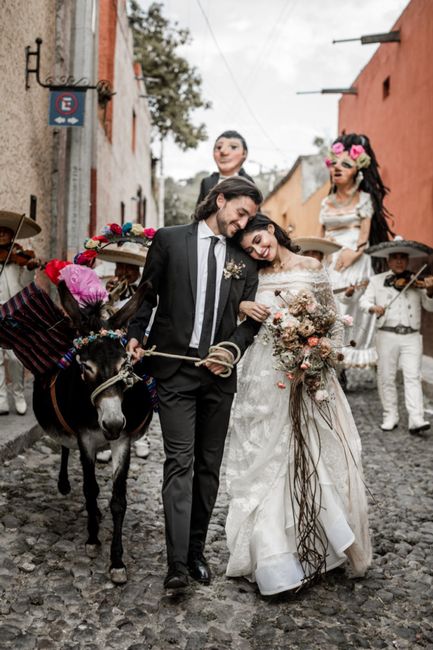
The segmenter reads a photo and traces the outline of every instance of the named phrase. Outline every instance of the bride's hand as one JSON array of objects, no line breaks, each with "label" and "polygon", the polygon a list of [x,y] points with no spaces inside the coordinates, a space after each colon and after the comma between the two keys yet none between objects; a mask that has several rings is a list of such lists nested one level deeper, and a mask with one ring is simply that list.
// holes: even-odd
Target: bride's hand
[{"label": "bride's hand", "polygon": [[239,306],[240,313],[245,315],[259,322],[263,322],[267,319],[270,314],[270,309],[266,305],[259,303],[251,301],[242,301]]},{"label": "bride's hand", "polygon": [[359,257],[360,253],[356,251],[349,249],[343,249],[340,253],[336,261],[335,270],[339,272],[342,272],[352,265]]}]

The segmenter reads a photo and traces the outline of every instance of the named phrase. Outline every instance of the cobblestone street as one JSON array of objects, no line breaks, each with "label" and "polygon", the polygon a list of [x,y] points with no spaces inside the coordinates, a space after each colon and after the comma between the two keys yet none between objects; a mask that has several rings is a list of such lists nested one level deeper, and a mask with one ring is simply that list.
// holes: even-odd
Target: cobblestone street
[{"label": "cobblestone street", "polygon": [[298,593],[263,599],[248,582],[224,578],[227,555],[224,538],[224,523],[227,501],[223,480],[206,550],[215,578],[209,588],[193,584],[185,594],[176,598],[167,596],[161,586],[165,571],[164,529],[160,495],[162,471],[162,451],[156,419],[151,432],[152,450],[146,462],[133,457],[129,481],[129,500],[124,531],[125,558],[130,582],[121,587],[114,587],[107,576],[111,523],[108,502],[111,490],[110,465],[99,465],[100,507],[103,514],[100,557],[93,561],[85,556],[86,521],[78,453],[72,454],[70,464],[71,494],[63,498],[56,490],[59,454],[47,437],[19,456],[0,467],[1,494],[0,509],[1,542],[0,559],[0,648],[91,650],[110,648],[134,650],[177,648],[189,650],[233,648],[241,650],[271,648],[313,649],[354,648],[433,648],[432,584],[433,580],[433,468],[431,460],[432,437],[410,437],[403,425],[393,432],[383,433],[379,428],[380,409],[375,389],[349,395],[363,441],[365,474],[372,494],[371,516],[374,550],[374,564],[365,579],[350,579],[343,570],[335,570],[317,585]]}]

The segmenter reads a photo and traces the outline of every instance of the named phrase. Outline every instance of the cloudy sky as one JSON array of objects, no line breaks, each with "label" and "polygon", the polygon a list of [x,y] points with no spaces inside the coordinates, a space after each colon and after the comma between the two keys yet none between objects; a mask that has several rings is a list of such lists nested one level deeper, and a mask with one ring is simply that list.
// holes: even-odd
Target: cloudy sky
[{"label": "cloudy sky", "polygon": [[224,129],[233,128],[243,133],[249,147],[249,158],[245,167],[253,174],[258,173],[260,164],[264,171],[274,167],[287,170],[298,155],[314,152],[313,140],[316,135],[332,138],[336,136],[339,95],[296,95],[297,91],[349,86],[377,49],[376,45],[362,45],[358,42],[332,45],[332,40],[388,31],[407,5],[407,0],[162,0],[165,16],[190,30],[193,42],[184,48],[183,54],[199,71],[203,80],[203,96],[212,102],[212,109],[195,112],[195,122],[205,122],[210,139],[195,149],[184,153],[169,141],[165,148],[165,173],[179,179],[189,177],[202,170],[214,170],[212,147],[214,140]]}]

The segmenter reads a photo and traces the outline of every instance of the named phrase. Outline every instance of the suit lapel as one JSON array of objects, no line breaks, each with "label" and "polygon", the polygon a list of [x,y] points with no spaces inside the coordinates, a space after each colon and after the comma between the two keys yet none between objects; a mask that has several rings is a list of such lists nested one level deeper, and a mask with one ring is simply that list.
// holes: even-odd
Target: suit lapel
[{"label": "suit lapel", "polygon": [[198,223],[191,224],[191,225],[186,234],[186,247],[189,271],[189,276],[194,306],[195,308],[197,287],[197,269],[198,265],[197,254],[197,231]]}]

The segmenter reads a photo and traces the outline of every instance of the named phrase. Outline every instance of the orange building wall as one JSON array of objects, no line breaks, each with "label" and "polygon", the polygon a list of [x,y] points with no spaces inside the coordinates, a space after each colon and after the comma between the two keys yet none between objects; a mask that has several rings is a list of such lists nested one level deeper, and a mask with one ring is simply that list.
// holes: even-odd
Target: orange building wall
[{"label": "orange building wall", "polygon": [[303,203],[302,200],[302,172],[301,165],[298,165],[294,172],[284,185],[281,187],[263,203],[262,211],[279,224],[293,236],[299,237],[304,236],[320,236],[321,230],[319,220],[320,205],[322,200],[327,194],[329,190],[329,184],[327,183],[322,186]]},{"label": "orange building wall", "polygon": [[[368,135],[379,162],[383,179],[390,191],[386,204],[395,217],[395,233],[408,238],[422,241],[433,246],[433,0],[412,0],[391,30],[400,29],[401,43],[389,43],[381,45],[353,84],[358,90],[358,96],[346,95],[341,98],[339,105],[339,131],[364,133]],[[383,97],[383,83],[388,76],[390,80],[390,91],[388,97]]]}]

